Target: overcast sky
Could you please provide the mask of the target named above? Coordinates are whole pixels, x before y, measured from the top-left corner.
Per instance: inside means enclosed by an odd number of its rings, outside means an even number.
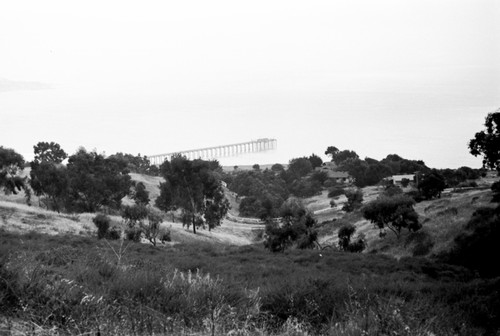
[[[328,145],[355,150],[360,156],[380,159],[393,152],[410,159],[421,159],[433,167],[479,166],[481,161],[468,154],[467,143],[482,126],[486,114],[500,108],[500,1],[492,0],[426,0],[274,1],[23,1],[0,2],[0,145],[13,148],[31,160],[33,145],[40,141],[56,141],[71,154],[80,146],[111,154],[117,152],[153,154],[247,141],[264,137],[277,138],[279,150],[272,155],[251,159],[269,161],[260,163],[287,162],[289,158],[316,153],[322,155]]]

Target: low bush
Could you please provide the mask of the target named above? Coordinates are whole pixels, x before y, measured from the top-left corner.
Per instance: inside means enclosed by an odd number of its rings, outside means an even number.
[[[471,279],[471,273],[461,267],[439,263],[423,258],[402,258],[398,261],[391,257],[382,255],[341,253],[330,250],[290,250],[273,255],[260,246],[222,246],[205,243],[168,245],[164,247],[70,236],[47,236],[36,233],[21,235],[1,231],[0,239],[0,316],[33,323],[55,335],[72,334],[131,335],[175,334],[192,335],[418,335],[494,335],[500,327],[500,307],[499,280]],[[116,251],[121,251],[121,262],[117,262]],[[410,243],[414,243],[420,239],[416,235]],[[29,330],[22,334],[35,334]]]
[[[106,238],[110,225],[111,220],[107,215],[100,213],[99,212],[92,220],[95,225],[96,224],[98,237],[99,239]]]
[[[345,189],[339,186],[335,186],[335,187],[329,189],[328,193],[328,197],[331,198],[339,196],[345,194]]]
[[[125,235],[126,239],[135,242],[139,242],[141,241],[142,231],[141,229],[136,227],[131,227],[133,228],[127,228],[125,231]]]
[[[121,238],[122,233],[122,229],[118,227],[114,226],[109,229],[107,234],[106,237],[108,239],[113,240],[117,240]]]

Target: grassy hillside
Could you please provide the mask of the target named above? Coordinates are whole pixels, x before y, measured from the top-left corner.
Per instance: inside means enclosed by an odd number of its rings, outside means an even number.
[[[467,269],[434,263],[422,258],[406,258],[399,261],[385,255],[339,253],[334,251],[294,250],[276,254],[269,253],[260,246],[233,247],[192,241],[164,247],[141,244],[120,245],[118,241],[106,242],[95,238],[63,234],[52,236],[36,233],[20,234],[0,231],[0,277],[1,307],[0,328],[13,333],[29,332],[35,329],[52,335],[94,333],[98,330],[105,335],[228,335],[383,335],[387,334],[410,335],[480,335],[498,329],[496,296],[491,296],[491,290],[500,284],[497,280],[473,280]]]
[[[257,221],[238,218],[236,211],[214,231],[199,230],[197,235],[166,218],[162,226],[171,232],[172,242],[155,247],[145,241],[141,243],[98,240],[92,214],[58,214],[38,207],[36,199],[31,207],[24,204],[23,195],[2,196],[0,203],[0,328],[2,333],[43,335],[94,334],[98,331],[105,335],[304,335],[493,335],[500,330],[500,279],[481,279],[466,269],[437,262],[425,257],[446,250],[477,207],[490,206],[491,192],[487,189],[470,189],[448,193],[440,199],[418,203],[416,207],[424,228],[415,234],[404,233],[399,240],[391,233],[381,240],[376,229],[357,212],[346,214],[340,209],[346,197],[338,197],[336,208],[331,208],[326,193],[304,200],[305,204],[323,223],[319,230],[322,244],[335,244],[337,231],[342,222],[351,222],[368,238],[368,253],[356,254],[327,250],[289,250],[283,253],[269,253],[258,240],[263,228]],[[158,193],[159,178],[132,174],[133,179],[144,183],[153,200]],[[366,201],[376,198],[382,189],[372,186],[363,190]],[[111,216],[113,226],[123,225],[120,216]],[[231,204],[238,205],[233,194]],[[485,187],[492,181],[482,181]]]

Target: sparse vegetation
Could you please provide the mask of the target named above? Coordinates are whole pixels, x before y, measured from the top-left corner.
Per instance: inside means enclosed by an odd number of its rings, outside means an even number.
[[[422,161],[407,160],[393,154],[380,161],[369,158],[361,161],[355,152],[328,147],[327,152],[341,168],[349,169],[357,186],[378,183],[385,175],[419,171],[418,184],[408,181],[405,190],[393,185],[354,189],[349,185],[339,185],[324,172],[311,170],[322,165],[317,155],[291,160],[288,169],[276,164],[272,170],[254,166],[252,171],[238,170],[224,175],[218,163],[177,157],[163,165],[161,171],[165,179],[155,203],[162,211],[181,213],[186,224],[216,230],[195,236],[182,229],[165,229],[163,212],[149,205],[150,184],[132,183],[128,172],[132,168],[151,173],[144,158],[119,154],[109,157],[81,149],[71,157],[67,168],[60,163],[64,153],[55,143],[39,143],[35,148],[37,156],[32,164],[32,185],[37,195],[46,198],[50,209],[77,212],[61,215],[39,208],[27,210],[19,206],[0,208],[2,228],[19,230],[20,223],[32,230],[52,222],[56,236],[34,232],[18,233],[0,230],[0,330],[14,331],[13,325],[30,325],[54,335],[79,334],[130,335],[176,334],[207,335],[440,335],[495,335],[500,329],[499,269],[491,256],[497,255],[499,210],[488,203],[492,192],[487,190],[478,170],[462,167],[456,170],[429,170]],[[222,176],[232,191],[231,197],[240,201],[240,214],[258,218],[266,223],[255,228],[240,224],[246,231],[259,239],[255,245],[233,246],[214,239],[228,210]],[[366,228],[369,220],[382,231],[387,228],[396,234],[376,241]],[[439,199],[443,187],[451,186],[477,189],[457,191]],[[74,234],[67,234],[53,223],[75,226]],[[318,224],[317,218],[325,213],[340,216]],[[49,182],[60,179],[59,172],[68,180],[61,179],[61,194]],[[492,185],[493,200],[498,201],[498,182]],[[324,243],[320,239],[327,234],[336,238]],[[409,193],[423,201],[417,205]],[[9,177],[18,176],[19,166]],[[346,213],[339,211],[336,205],[342,205]],[[14,191],[23,190],[14,183]]]

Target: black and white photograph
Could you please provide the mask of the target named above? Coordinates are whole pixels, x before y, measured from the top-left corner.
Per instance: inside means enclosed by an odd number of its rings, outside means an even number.
[[[158,336],[162,335],[301,336],[500,336],[500,0],[257,0],[251,1],[229,0],[86,0],[0,0],[0,336]]]

